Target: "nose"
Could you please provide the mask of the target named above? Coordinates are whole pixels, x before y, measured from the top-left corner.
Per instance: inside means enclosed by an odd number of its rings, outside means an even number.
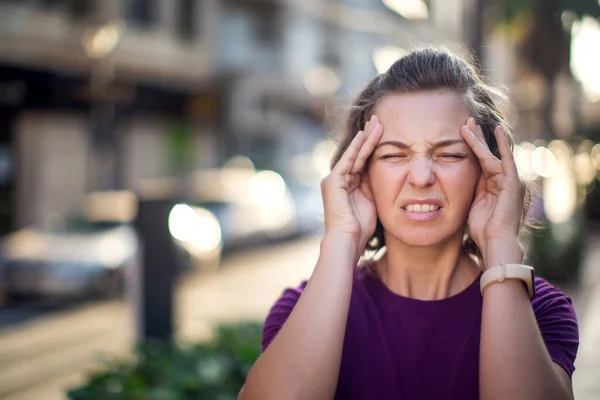
[[[422,156],[418,156],[413,158],[410,163],[410,168],[407,179],[409,183],[415,186],[420,187],[426,187],[430,186],[435,182],[435,178],[432,167],[432,160],[428,157]]]

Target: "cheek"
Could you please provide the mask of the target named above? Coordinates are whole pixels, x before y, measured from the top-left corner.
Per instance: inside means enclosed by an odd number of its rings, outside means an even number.
[[[401,166],[400,164],[386,163],[378,163],[376,162],[371,165],[368,172],[369,180],[373,194],[375,198],[380,198],[397,195],[398,190],[401,186],[406,176],[406,168]]]
[[[460,199],[464,202],[470,203],[472,201],[476,185],[477,185],[481,172],[478,165],[473,163],[456,163],[439,166],[437,169],[437,173],[438,179],[444,188],[447,196],[456,199]]]

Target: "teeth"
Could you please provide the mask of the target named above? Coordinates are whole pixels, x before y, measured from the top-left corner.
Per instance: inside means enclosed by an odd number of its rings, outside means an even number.
[[[439,209],[440,208],[436,205],[430,204],[410,204],[405,207],[406,210],[410,212],[429,212],[434,211]]]

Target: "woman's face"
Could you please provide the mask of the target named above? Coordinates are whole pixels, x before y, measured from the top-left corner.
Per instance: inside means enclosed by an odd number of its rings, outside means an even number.
[[[386,241],[391,236],[403,243],[412,246],[431,246],[462,235],[474,195],[475,188],[481,173],[479,162],[461,136],[460,130],[470,116],[459,95],[450,90],[432,90],[419,92],[388,95],[381,100],[374,113],[378,116],[383,127],[383,134],[371,157],[367,173],[378,216],[386,232]]]

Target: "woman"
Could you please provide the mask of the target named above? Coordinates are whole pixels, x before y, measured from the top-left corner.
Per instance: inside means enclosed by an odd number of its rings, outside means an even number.
[[[346,131],[330,174],[321,182],[326,224],[319,258],[309,281],[294,289],[287,289],[272,309],[264,325],[263,352],[251,370],[239,398],[245,399],[572,399],[571,377],[578,345],[578,327],[571,300],[541,278],[531,279],[530,268],[523,266],[524,250],[518,238],[530,198],[527,189],[521,184],[511,150],[513,142],[506,123],[491,97],[492,93],[471,65],[445,50],[427,49],[414,52],[397,61],[387,72],[373,79],[356,99],[350,113]],[[366,251],[376,251],[378,256],[365,261]]]

